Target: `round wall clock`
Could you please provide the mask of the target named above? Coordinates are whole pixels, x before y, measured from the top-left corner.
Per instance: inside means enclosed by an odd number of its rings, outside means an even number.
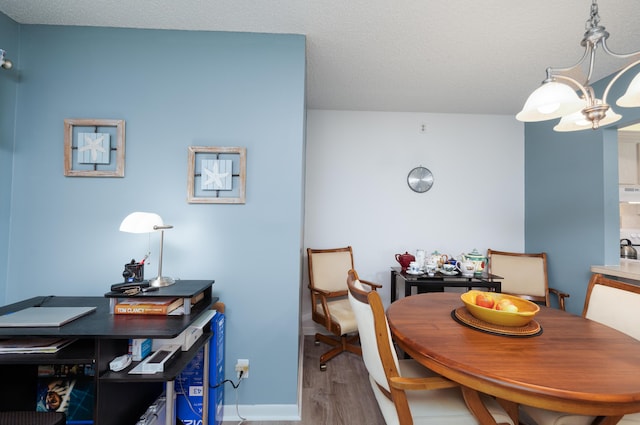
[[[408,186],[414,191],[419,193],[423,193],[427,191],[432,187],[433,183],[433,175],[430,170],[424,167],[420,166],[411,170],[408,175],[407,180]]]

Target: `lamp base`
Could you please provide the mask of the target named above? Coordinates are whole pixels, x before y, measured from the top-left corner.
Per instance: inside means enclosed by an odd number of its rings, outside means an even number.
[[[159,276],[149,281],[150,286],[155,287],[164,287],[169,286],[175,283],[175,281],[173,278],[164,276]]]

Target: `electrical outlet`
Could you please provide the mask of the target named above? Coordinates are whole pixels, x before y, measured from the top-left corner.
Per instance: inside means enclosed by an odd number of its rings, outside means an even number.
[[[247,359],[237,359],[237,361],[235,367],[235,371],[236,369],[238,379],[241,379],[240,378],[244,379],[248,378],[249,374],[249,360]],[[241,373],[242,371],[242,376],[240,375]]]

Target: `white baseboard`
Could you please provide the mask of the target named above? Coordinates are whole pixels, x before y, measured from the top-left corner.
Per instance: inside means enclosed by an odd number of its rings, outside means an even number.
[[[298,405],[238,405],[238,410],[236,410],[236,404],[224,405],[223,409],[223,421],[237,421],[244,419],[251,421],[301,421],[301,413]]]

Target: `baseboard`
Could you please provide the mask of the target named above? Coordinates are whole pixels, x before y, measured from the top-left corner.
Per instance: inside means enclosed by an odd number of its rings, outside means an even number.
[[[298,405],[238,405],[237,410],[235,404],[230,405],[224,405],[223,409],[223,421],[238,421],[242,419],[249,421],[301,421],[301,413]]]

